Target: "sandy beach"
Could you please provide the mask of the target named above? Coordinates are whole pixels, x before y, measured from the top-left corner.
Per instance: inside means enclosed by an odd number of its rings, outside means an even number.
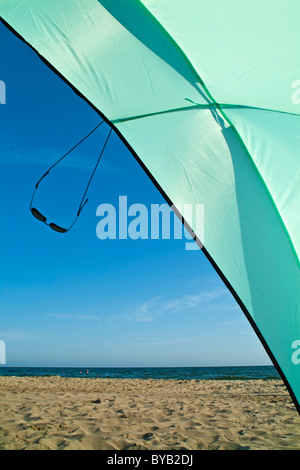
[[[36,449],[89,450],[148,450],[208,450],[300,449],[300,418],[283,383],[279,380],[218,381],[214,380],[165,380],[66,378],[54,377],[0,377],[0,450]]]

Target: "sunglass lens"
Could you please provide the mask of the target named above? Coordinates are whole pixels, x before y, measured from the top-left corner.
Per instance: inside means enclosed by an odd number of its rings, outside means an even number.
[[[67,229],[61,227],[53,223],[52,222],[49,226],[54,230],[58,232],[63,233],[67,232]]]
[[[46,217],[41,214],[37,209],[33,208],[31,208],[31,211],[34,217],[43,222],[46,222]]]

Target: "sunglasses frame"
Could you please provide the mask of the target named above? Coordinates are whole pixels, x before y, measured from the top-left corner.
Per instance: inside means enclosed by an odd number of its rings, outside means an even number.
[[[65,233],[71,228],[66,229],[54,223],[47,223],[47,218],[42,214],[36,208],[32,207],[32,203],[30,206],[30,208],[31,212],[34,217],[48,226],[53,230],[60,233]],[[76,216],[76,218],[75,221],[77,218]]]
[[[39,180],[36,184],[32,196],[30,204],[30,210],[33,216],[38,220],[42,222],[53,230],[60,233],[66,233],[72,228],[80,214],[83,208],[89,200],[85,199],[88,189],[106,146],[109,140],[113,128],[110,128],[109,132],[101,151],[97,161],[82,198],[79,207],[77,214],[73,222],[70,227],[66,229],[54,223],[47,223],[47,218],[37,209],[33,207],[33,200],[36,192],[40,183],[59,162],[63,159],[77,147],[86,139],[97,129],[104,123],[103,119],[94,129],[63,156],[46,171],[46,172]]]

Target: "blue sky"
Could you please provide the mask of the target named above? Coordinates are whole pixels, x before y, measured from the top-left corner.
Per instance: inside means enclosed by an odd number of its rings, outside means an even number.
[[[119,196],[127,196],[128,204],[161,204],[165,201],[118,137],[112,136],[89,191],[89,201],[72,230],[66,234],[58,234],[33,218],[29,210],[30,199],[36,182],[48,167],[99,123],[99,116],[60,79],[24,44],[1,25],[0,30],[1,55],[0,78],[6,85],[6,105],[0,105],[0,184],[1,198],[0,338],[6,342],[8,366],[190,366],[271,364],[268,357],[242,312],[201,251],[185,250],[186,240],[100,240],[96,235],[97,218],[96,209],[102,202],[117,205]],[[67,157],[41,184],[35,200],[37,207],[52,221],[67,226],[76,214],[81,197],[109,128],[104,124],[86,142]]]

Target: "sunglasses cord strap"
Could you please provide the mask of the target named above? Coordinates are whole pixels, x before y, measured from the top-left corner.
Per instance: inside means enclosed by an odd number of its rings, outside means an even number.
[[[35,189],[37,189],[41,181],[48,175],[51,170],[76,148],[83,142],[94,132],[103,124],[104,120],[102,120],[99,124],[82,139],[69,150],[63,156],[59,158],[59,160],[52,165],[43,175],[38,181],[35,186]]]
[[[89,187],[93,178],[101,158],[103,154],[107,144],[111,135],[112,130],[111,127],[107,137],[103,147],[101,151],[98,159],[95,166],[91,176],[86,187],[84,194],[79,205],[78,214],[77,212],[77,217],[79,216],[84,206],[85,206],[88,201],[88,199],[87,199],[84,201],[86,195]]]

